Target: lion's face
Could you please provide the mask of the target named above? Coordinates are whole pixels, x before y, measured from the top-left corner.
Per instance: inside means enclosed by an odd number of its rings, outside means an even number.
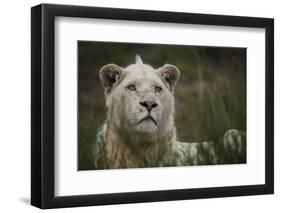
[[[172,100],[173,99],[172,95],[165,86],[163,82],[160,77],[155,70],[148,66],[143,65],[141,66],[137,65],[133,65],[126,69],[126,74],[122,82],[114,88],[112,95],[121,97],[122,102],[120,107],[123,107],[123,115],[125,120],[129,123],[130,127],[138,131],[143,132],[152,132],[156,131],[157,127],[163,123],[163,114],[171,113],[170,110],[173,106],[171,106]],[[165,107],[165,101],[167,105]]]
[[[179,76],[179,72],[177,68],[171,65],[166,65],[163,67],[155,70],[151,66],[140,63],[131,65],[126,68],[121,68],[112,64],[104,66],[101,70],[101,80],[106,90],[106,103],[108,110],[108,118],[119,128],[124,128],[133,130],[142,133],[154,133],[158,131],[162,131],[169,122],[173,122],[174,103],[173,90],[176,82]]]

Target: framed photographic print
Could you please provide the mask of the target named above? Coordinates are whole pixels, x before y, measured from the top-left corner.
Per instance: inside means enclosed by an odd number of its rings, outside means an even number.
[[[32,205],[42,208],[52,208],[174,200],[266,194],[274,192],[274,20],[269,18],[259,18],[170,12],[43,4],[31,8],[31,21],[32,57],[31,70],[32,81],[31,201]]]

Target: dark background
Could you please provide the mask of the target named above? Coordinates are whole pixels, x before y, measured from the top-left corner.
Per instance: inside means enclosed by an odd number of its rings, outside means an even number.
[[[221,141],[225,131],[232,128],[241,130],[246,132],[246,48],[240,48],[205,47],[195,46],[123,43],[78,41],[78,51],[79,101],[78,106],[79,110],[78,133],[78,170],[96,169],[93,166],[92,146],[95,142],[97,130],[104,122],[106,115],[104,91],[99,79],[99,69],[104,65],[110,63],[114,63],[122,67],[125,67],[135,62],[135,55],[139,54],[142,58],[144,62],[156,68],[160,67],[167,63],[172,64],[177,66],[182,73],[175,91],[175,104],[176,108],[175,121],[177,132],[178,140],[183,142],[206,141]]]

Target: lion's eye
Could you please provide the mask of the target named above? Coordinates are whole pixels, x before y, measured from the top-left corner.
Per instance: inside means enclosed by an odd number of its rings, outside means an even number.
[[[160,87],[156,86],[155,88],[155,92],[159,92],[163,89]]]
[[[129,84],[131,85],[127,86],[127,89],[131,91],[135,91],[136,90],[136,86],[133,84]]]

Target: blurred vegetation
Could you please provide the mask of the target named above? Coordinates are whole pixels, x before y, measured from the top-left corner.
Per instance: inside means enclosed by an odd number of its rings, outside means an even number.
[[[95,167],[93,163],[93,145],[96,139],[97,129],[104,123],[106,115],[104,91],[99,79],[99,69],[104,65],[110,63],[114,63],[120,66],[125,67],[130,64],[134,63],[136,54],[140,55],[145,63],[149,64],[155,68],[162,66],[167,63],[176,65],[181,70],[181,76],[175,91],[175,101],[176,107],[175,122],[177,129],[177,136],[179,141],[188,142],[199,141],[210,141],[221,142],[225,131],[229,129],[238,129],[246,132],[246,48],[227,48],[175,45],[141,44],[93,42],[78,41],[78,59],[79,93],[78,150],[78,170],[101,169]],[[225,153],[217,148],[221,159],[226,159],[220,163],[238,163],[245,162],[245,157],[234,161],[229,160]],[[101,164],[101,168],[106,168],[105,164]],[[208,164],[207,161],[201,164]]]

